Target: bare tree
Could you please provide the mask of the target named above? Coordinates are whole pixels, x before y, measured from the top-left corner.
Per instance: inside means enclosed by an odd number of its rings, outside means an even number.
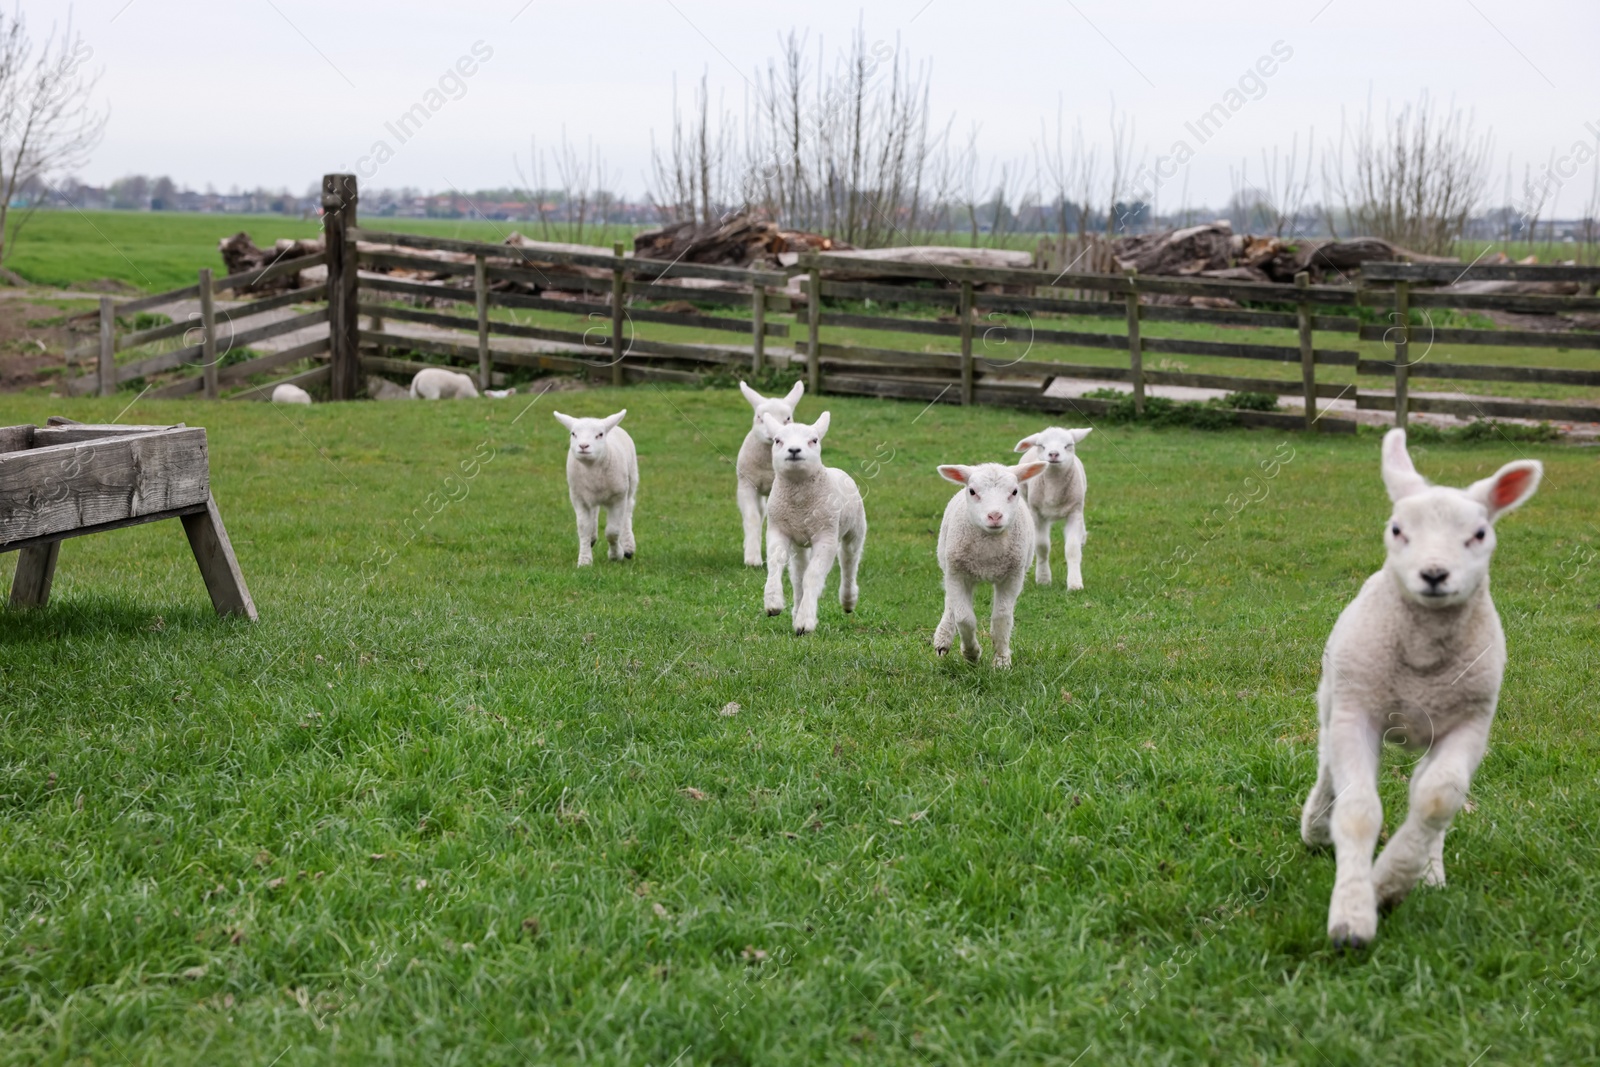
[[[1381,124],[1375,121],[1370,103],[1356,126],[1342,123],[1338,144],[1324,157],[1325,217],[1331,233],[1338,238],[1341,220],[1349,237],[1358,233],[1381,237],[1394,243],[1423,253],[1448,254],[1485,195],[1492,149],[1492,133],[1476,131],[1472,116],[1453,105],[1441,111],[1425,93],[1416,104],[1407,104],[1397,111],[1387,111]]]
[[[36,47],[19,7],[8,17],[0,13],[0,263],[12,253],[19,232],[37,206],[37,198],[14,219],[12,203],[20,191],[47,182],[51,176],[83,166],[103,135],[108,114],[90,106],[98,76],[82,70],[94,52],[68,22],[59,34],[55,29]]]
[[[687,222],[704,228],[717,225],[730,198],[727,169],[732,151],[733,132],[730,116],[720,111],[714,122],[710,110],[708,77],[703,74],[695,93],[691,109],[686,116],[679,107],[675,78],[673,94],[673,127],[671,141],[665,153],[652,141],[653,180],[649,198],[664,222]]]

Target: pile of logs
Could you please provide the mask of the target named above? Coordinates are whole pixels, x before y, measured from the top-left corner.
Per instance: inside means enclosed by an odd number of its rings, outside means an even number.
[[[219,242],[219,250],[225,266],[225,273],[231,275],[260,270],[276,262],[292,259],[321,252],[324,246],[321,238],[311,241],[280,239],[269,249],[258,248],[251,240],[248,233],[242,231]],[[264,294],[296,289],[326,279],[326,267],[314,267],[305,271],[279,276],[254,285],[238,287],[235,292],[241,294]]]
[[[802,253],[850,250],[853,246],[825,235],[780,227],[775,223],[741,213],[714,227],[701,227],[692,222],[681,222],[637,235],[634,244],[635,255],[645,258],[703,264],[767,269],[793,265]]]
[[[1287,283],[1304,270],[1314,282],[1323,282],[1329,274],[1341,281],[1367,261],[1439,262],[1448,260],[1413,252],[1376,237],[1362,237],[1349,240],[1283,239],[1278,237],[1235,234],[1227,220],[1158,233],[1127,236],[1115,240],[1113,248],[1118,266],[1123,270],[1134,269],[1146,274],[1212,277],[1236,280]]]

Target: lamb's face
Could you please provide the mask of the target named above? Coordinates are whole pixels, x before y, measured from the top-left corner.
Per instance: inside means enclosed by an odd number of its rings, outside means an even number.
[[[1020,493],[1021,484],[1044,470],[1044,464],[1038,462],[1012,467],[991,463],[972,466],[958,465],[945,465],[938,468],[943,477],[964,487],[963,497],[968,519],[972,525],[988,534],[998,535],[1009,529],[1019,508],[1025,506]]]
[[[1055,466],[1070,462],[1074,456],[1076,444],[1092,432],[1092,428],[1072,429],[1050,427],[1019,442],[1015,448],[1016,453],[1026,452],[1031,448],[1038,448],[1041,454],[1040,458],[1048,465]]]
[[[765,417],[770,416],[780,425],[787,425],[793,422],[793,411],[803,393],[804,383],[797,383],[784,398],[765,398],[742,381],[740,385],[741,391],[753,409],[753,430],[759,439],[770,444],[772,437],[765,424]]]
[[[581,462],[590,463],[602,461],[606,457],[608,437],[626,413],[626,409],[604,419],[570,417],[558,412],[553,413],[555,418],[569,429],[569,454]]]
[[[1496,542],[1494,530],[1485,506],[1471,499],[1465,491],[1443,487],[1431,487],[1397,501],[1384,536],[1388,553],[1386,567],[1412,601],[1432,607],[1445,607],[1465,602],[1483,583]]]
[[[1471,598],[1484,584],[1495,545],[1494,521],[1532,496],[1542,475],[1542,464],[1528,459],[1507,464],[1493,475],[1463,490],[1429,485],[1415,469],[1405,448],[1405,431],[1396,429],[1384,436],[1382,473],[1394,506],[1384,537],[1387,551],[1385,569],[1409,599],[1424,606],[1442,608],[1460,604]]]
[[[809,425],[792,422],[780,424],[772,415],[763,415],[762,422],[772,442],[772,460],[775,473],[809,473],[822,469],[821,443],[830,422],[830,413],[824,412],[814,424]]]

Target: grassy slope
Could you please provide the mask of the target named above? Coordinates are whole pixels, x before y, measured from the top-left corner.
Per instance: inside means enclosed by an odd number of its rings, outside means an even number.
[[[1495,585],[1512,655],[1493,745],[1449,846],[1450,887],[1406,902],[1363,958],[1330,953],[1322,934],[1333,862],[1298,845],[1297,811],[1314,771],[1312,696],[1320,647],[1337,612],[1380,558],[1376,440],[1101,429],[1082,448],[1093,486],[1084,594],[1029,587],[1019,605],[1015,668],[1006,675],[934,658],[928,640],[942,605],[933,536],[949,487],[932,473],[935,462],[1004,457],[1032,416],[832,398],[827,457],[863,482],[872,526],[855,617],[825,599],[820,632],[802,641],[760,610],[761,575],[741,567],[731,459],[749,419],[735,393],[641,389],[547,400],[513,424],[521,403],[316,407],[141,405],[127,417],[208,425],[216,492],[263,617],[256,627],[215,621],[175,525],[73,541],[63,550],[54,606],[38,616],[0,615],[0,1050],[0,1063],[437,1062],[801,1063],[823,1062],[1102,1062],[1474,1062],[1579,1063],[1600,1053],[1592,924],[1600,885],[1595,784],[1594,456],[1541,445],[1550,472],[1539,498],[1505,523]],[[586,414],[626,405],[644,472],[637,560],[577,572],[555,407]],[[1419,449],[1424,472],[1460,484],[1521,452],[1507,445]],[[29,401],[0,397],[0,423],[114,416],[108,402]],[[1382,782],[1393,826],[1408,760],[1389,753]],[[493,449],[474,481],[448,478]],[[364,585],[363,559],[394,557]]]

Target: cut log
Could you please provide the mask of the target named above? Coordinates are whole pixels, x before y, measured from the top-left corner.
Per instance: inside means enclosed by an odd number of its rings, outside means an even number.
[[[263,269],[273,263],[320,253],[324,248],[322,240],[278,240],[271,249],[259,249],[251,240],[247,232],[242,231],[219,242],[219,252],[225,266],[225,273],[230,275]],[[326,267],[314,267],[303,271],[281,275],[250,286],[240,286],[235,289],[236,294],[263,294],[297,289],[326,279]]]

